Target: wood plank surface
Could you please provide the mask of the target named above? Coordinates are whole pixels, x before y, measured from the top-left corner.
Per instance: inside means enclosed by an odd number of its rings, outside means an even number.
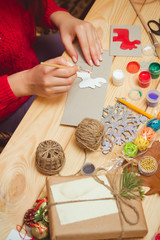
[[[79,171],[84,161],[84,151],[78,147],[75,142],[75,128],[60,125],[66,99],[66,94],[56,99],[46,99],[41,97],[37,97],[10,140],[3,151],[0,156],[0,167],[1,171],[0,178],[0,239],[5,240],[12,228],[16,229],[17,224],[22,225],[24,214],[27,209],[31,208],[33,204],[40,195],[45,185],[46,176],[39,173],[35,166],[35,155],[36,149],[39,143],[45,140],[51,139],[60,143],[64,150],[66,158],[66,163],[60,174],[64,176],[76,174]],[[110,25],[138,25],[142,26],[142,45],[150,44],[150,40],[135,12],[128,0],[96,0],[85,20],[92,22],[97,29],[101,39],[104,49],[109,49],[110,29]],[[133,104],[137,104],[142,109],[154,115],[156,110],[153,108],[147,108],[146,101],[146,95],[149,89],[156,89],[160,90],[159,78],[152,81],[150,86],[146,89],[141,89],[143,94],[142,99],[138,103],[128,98],[128,93],[132,88],[139,87],[137,81],[138,74],[131,74],[127,73],[126,68],[128,62],[133,60],[138,62],[151,60],[160,62],[156,57],[150,57],[142,56],[141,58],[133,57],[114,57],[109,82],[106,98],[104,106],[115,105],[115,97],[124,97]],[[160,223],[160,216],[159,212],[160,206],[160,197],[156,195],[144,198],[143,205],[149,231],[144,240],[151,240],[154,234],[157,230]],[[140,11],[146,21],[153,19],[158,20],[160,11],[160,0],[153,1],[135,0]],[[87,154],[87,161],[92,162],[97,166],[104,166],[108,160],[112,158],[112,153],[104,156],[99,152]],[[119,87],[115,87],[112,82],[111,73],[118,68],[124,70],[126,75],[123,86]],[[160,43],[160,36],[157,37]],[[114,151],[118,151],[115,147]]]

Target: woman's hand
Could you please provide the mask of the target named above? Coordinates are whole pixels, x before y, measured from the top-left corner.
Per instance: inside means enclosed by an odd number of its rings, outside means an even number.
[[[82,51],[86,60],[89,65],[93,65],[93,62],[95,65],[99,65],[99,61],[102,61],[102,52],[103,54],[101,43],[99,39],[98,35],[93,25],[89,23],[76,18],[70,15],[69,13],[61,11],[60,11],[53,13],[50,18],[53,24],[59,29],[61,36],[62,41],[69,55],[70,55],[74,62],[78,61],[78,56],[76,51],[73,45],[73,42],[76,37],[78,38]]]
[[[76,74],[77,70],[77,66],[73,66],[68,68],[56,68],[39,64],[33,68],[29,70],[23,71],[12,75],[8,77],[8,80],[11,88],[14,93],[17,97],[20,97],[28,95],[36,95],[46,97],[54,97],[58,95],[69,91],[73,83],[77,76]],[[66,60],[66,59],[62,57],[57,57],[59,58],[52,59],[46,62],[49,63],[63,65],[69,66]]]

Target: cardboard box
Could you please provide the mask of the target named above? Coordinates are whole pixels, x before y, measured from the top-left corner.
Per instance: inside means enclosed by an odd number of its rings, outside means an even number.
[[[104,192],[107,198],[112,196],[109,192],[102,184],[98,183],[91,177],[84,177],[86,176],[78,177],[65,177],[53,176],[47,178],[48,204],[58,202],[58,204],[53,205],[49,207],[49,217],[50,239],[53,240],[80,240],[113,239],[120,238],[122,231],[123,231],[123,238],[144,237],[147,232],[147,227],[145,219],[141,201],[139,200],[126,200],[134,206],[137,210],[139,214],[139,222],[135,225],[131,225],[125,222],[123,218],[123,230],[122,229],[122,225],[120,221],[118,208],[115,200],[102,200]],[[122,204],[123,211],[126,215],[131,221],[135,221],[136,217],[135,213],[129,208],[126,205]],[[77,202],[71,203],[76,200],[74,198],[83,200],[81,201],[77,200]],[[106,176],[103,175],[102,178],[107,180]],[[98,185],[94,186],[93,180]],[[85,186],[83,185],[85,180]],[[67,196],[68,200],[65,200]],[[99,198],[99,200],[95,200],[95,199]],[[68,203],[62,203],[66,201]],[[95,201],[91,201],[94,199]]]

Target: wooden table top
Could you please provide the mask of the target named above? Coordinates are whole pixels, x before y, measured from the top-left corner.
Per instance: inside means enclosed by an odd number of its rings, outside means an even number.
[[[4,240],[12,229],[16,229],[17,224],[22,225],[25,211],[33,206],[34,202],[39,198],[45,186],[46,176],[39,173],[35,166],[35,155],[36,149],[39,143],[45,140],[51,139],[60,143],[64,150],[67,160],[65,165],[60,174],[65,176],[75,174],[81,167],[84,161],[84,152],[75,144],[75,128],[60,125],[60,123],[65,105],[66,95],[60,97],[55,100],[49,100],[41,97],[37,97],[10,140],[4,149],[0,156],[0,167],[1,171],[0,178],[0,239]],[[129,0],[96,0],[95,3],[88,14],[86,20],[92,22],[97,29],[99,33],[104,49],[109,49],[110,29],[110,25],[138,25],[142,26],[142,45],[151,44],[150,40],[148,36],[130,3]],[[104,107],[115,104],[115,97],[125,97],[128,101],[151,114],[155,116],[155,109],[146,106],[146,95],[149,89],[155,89],[160,90],[159,79],[152,80],[151,85],[147,88],[142,89],[143,95],[140,101],[136,102],[128,98],[128,93],[130,89],[138,87],[137,80],[137,74],[130,74],[126,72],[126,67],[127,63],[133,60],[138,62],[152,60],[160,63],[158,57],[149,57],[144,56],[140,57],[114,57]],[[144,240],[151,240],[154,234],[157,230],[160,223],[160,197],[157,195],[151,195],[143,200],[144,211],[149,231]],[[153,19],[158,20],[160,16],[160,0],[147,0],[145,4],[143,0],[135,0],[142,15],[146,21]],[[123,86],[115,87],[112,82],[111,76],[113,71],[118,68],[124,70],[126,74]],[[107,159],[111,159],[112,153],[102,157],[97,153],[91,153],[87,155],[87,161],[92,162],[97,166],[103,166]],[[160,43],[160,35],[157,38]]]

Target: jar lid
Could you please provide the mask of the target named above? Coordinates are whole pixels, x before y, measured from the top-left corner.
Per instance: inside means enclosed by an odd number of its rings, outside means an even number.
[[[149,71],[153,74],[155,74],[160,73],[160,64],[156,62],[154,62],[150,64],[149,67]]]
[[[81,173],[84,175],[92,175],[94,173],[95,169],[95,168],[94,164],[90,163],[86,163],[82,166],[81,171]]]
[[[151,156],[144,156],[138,163],[138,168],[141,174],[146,176],[150,176],[154,174],[157,170],[158,168],[158,164],[155,158]]]
[[[139,77],[139,81],[144,82],[149,82],[151,79],[151,74],[147,71],[142,71],[141,73],[140,71]]]
[[[139,100],[142,96],[142,92],[138,89],[131,89],[129,93],[129,97],[133,100]]]
[[[114,69],[112,76],[114,80],[119,81],[123,80],[125,76],[124,72],[120,69],[116,69],[115,71]]]
[[[160,92],[154,89],[153,90],[149,90],[147,94],[147,100],[153,103],[157,103],[159,101],[160,97]]]
[[[139,63],[135,61],[132,61],[128,63],[127,66],[127,71],[130,73],[137,73],[138,72],[140,68],[140,64]]]
[[[142,53],[147,56],[151,56],[155,54],[155,47],[153,45],[147,44],[148,45],[144,45],[142,49]]]

